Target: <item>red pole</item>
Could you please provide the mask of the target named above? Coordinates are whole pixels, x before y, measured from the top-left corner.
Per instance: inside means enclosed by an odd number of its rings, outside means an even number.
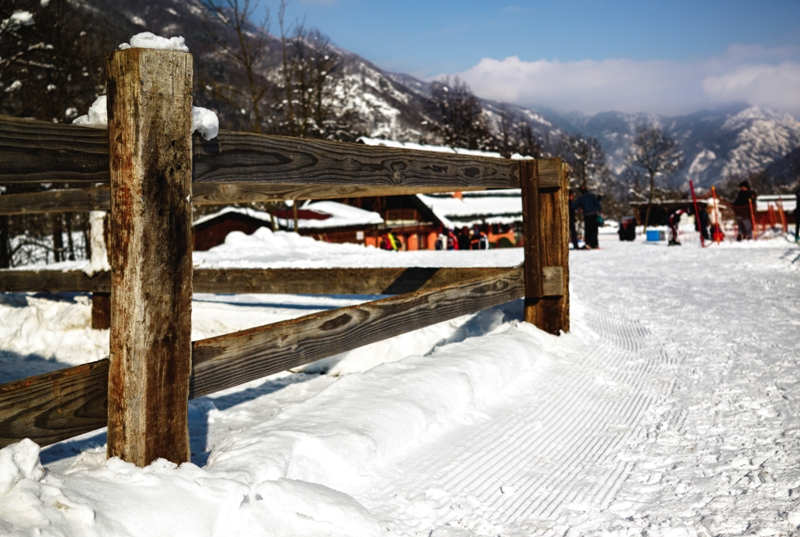
[[[723,234],[721,224],[721,213],[719,210],[715,187],[711,186],[712,194],[714,201],[714,211],[716,223],[713,237],[715,241],[719,244],[721,240],[720,236]]]
[[[694,208],[695,214],[696,226],[700,234],[701,247],[705,248],[701,222],[699,214],[697,200],[695,193],[694,186],[692,181],[690,181],[690,188],[693,201]]]
[[[757,224],[756,222],[752,199],[750,199],[749,202],[751,218],[752,227],[753,235],[754,240],[757,240],[758,236],[757,231]]]

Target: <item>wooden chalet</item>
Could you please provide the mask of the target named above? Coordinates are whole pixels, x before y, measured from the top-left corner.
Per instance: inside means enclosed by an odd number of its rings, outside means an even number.
[[[286,231],[295,231],[295,220],[297,224],[297,231],[300,235],[309,236],[328,242],[370,244],[369,238],[377,236],[384,221],[379,214],[331,201],[320,201],[312,203],[307,203],[301,207],[278,210],[271,213],[240,207],[227,207],[221,211],[195,219],[193,227],[193,242],[195,250],[206,250],[223,243],[230,232],[235,231],[251,234],[261,227]]]

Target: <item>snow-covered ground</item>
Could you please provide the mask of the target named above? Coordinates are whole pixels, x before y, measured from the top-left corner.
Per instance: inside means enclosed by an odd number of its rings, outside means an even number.
[[[556,338],[520,321],[521,303],[515,302],[352,351],[297,373],[284,373],[190,402],[193,462],[177,467],[161,460],[142,470],[117,460],[105,461],[102,431],[43,449],[28,441],[0,450],[0,535],[260,535],[413,536],[646,535],[650,536],[797,535],[800,524],[800,249],[782,239],[701,247],[619,242],[614,235],[603,235],[600,250],[570,253],[572,332]],[[0,366],[4,381],[104,356],[108,333],[88,330],[89,302],[83,295],[10,295],[0,298]],[[395,253],[344,245],[312,243],[289,234],[234,235],[227,244],[195,257],[203,266],[508,266],[521,262],[521,250]],[[374,298],[258,295],[197,295],[192,306],[195,339]]]

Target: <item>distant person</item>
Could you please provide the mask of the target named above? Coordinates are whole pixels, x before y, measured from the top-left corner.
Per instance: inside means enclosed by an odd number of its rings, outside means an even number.
[[[486,232],[480,228],[480,226],[476,224],[473,227],[471,238],[470,247],[473,250],[481,250],[488,249],[489,245],[488,240],[488,236]]]
[[[445,234],[441,232],[440,232],[435,243],[435,249],[438,250],[445,250],[447,246],[447,238]]]
[[[751,189],[749,181],[745,180],[739,183],[739,190],[735,199],[732,203],[732,208],[736,217],[737,229],[737,241],[744,239],[748,240],[752,239],[753,226],[752,213],[755,209],[754,205],[756,200],[756,193]]]
[[[573,189],[569,189],[568,200],[570,241],[571,241],[575,250],[579,249],[577,227],[576,204],[575,193]]]
[[[386,232],[382,238],[381,243],[381,249],[392,251],[399,251],[399,242],[396,236],[392,232],[392,228],[386,230]]]
[[[470,250],[470,238],[469,229],[464,225],[459,232],[457,236],[458,250]]]
[[[452,229],[447,229],[447,250],[458,250],[458,241],[456,235]]]
[[[668,223],[670,234],[668,244],[669,246],[680,245],[682,244],[678,241],[679,236],[679,230],[678,228],[682,215],[686,213],[683,209],[679,209],[670,214],[668,219]]]
[[[598,240],[598,220],[601,216],[602,210],[601,204],[596,195],[589,191],[585,185],[582,185],[579,190],[581,194],[575,203],[576,210],[580,210],[583,215],[584,225],[584,240],[586,249],[596,249],[599,247]]]
[[[795,220],[795,242],[800,242],[800,232],[799,234],[800,228],[800,188],[795,194],[796,196],[796,207],[794,212]]]
[[[699,216],[698,214],[695,220],[695,229],[700,233],[704,240],[710,240],[711,236],[709,232],[709,217],[708,208],[700,204],[698,207]]]

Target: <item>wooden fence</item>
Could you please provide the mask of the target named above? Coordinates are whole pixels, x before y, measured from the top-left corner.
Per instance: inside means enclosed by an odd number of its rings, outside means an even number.
[[[108,60],[109,131],[0,117],[0,183],[69,182],[93,187],[60,194],[61,199],[0,197],[0,204],[8,210],[17,203],[17,212],[111,208],[110,273],[91,278],[80,272],[0,271],[0,292],[37,290],[111,292],[110,358],[0,385],[0,446],[27,437],[45,445],[108,425],[108,454],[143,466],[160,457],[179,463],[189,459],[188,400],[462,315],[525,297],[525,320],[555,334],[569,330],[567,197],[565,171],[559,159],[516,161],[222,131],[212,142],[191,136],[192,55],[174,51],[131,49],[113,53]],[[522,187],[525,261],[519,268],[411,269],[192,270],[191,203],[280,199],[314,199],[476,189]],[[192,292],[238,293],[243,292],[388,294],[392,297],[198,341],[190,342]]]

